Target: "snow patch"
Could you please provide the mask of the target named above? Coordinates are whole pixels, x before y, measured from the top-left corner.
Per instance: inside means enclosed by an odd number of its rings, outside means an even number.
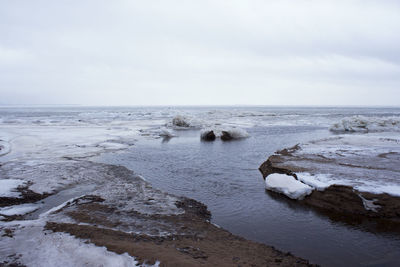
[[[266,189],[280,193],[281,193],[292,199],[302,199],[313,191],[313,188],[297,180],[292,176],[284,174],[273,173],[266,177],[265,181],[266,185]]]
[[[107,251],[106,247],[99,247],[76,238],[66,233],[49,233],[46,235],[39,233],[35,235],[37,239],[34,246],[27,247],[25,244],[22,248],[20,262],[29,266],[62,266],[66,267],[81,266],[135,266],[139,263],[135,259],[126,253],[119,255],[113,252]],[[29,240],[26,242],[32,245],[33,240]],[[31,239],[32,237],[27,238]]]
[[[20,204],[22,205],[18,205],[0,208],[0,215],[10,216],[19,215],[23,215],[32,212],[36,210],[40,207],[40,205],[34,204]]]
[[[387,184],[383,185],[378,183],[374,183],[372,182],[370,183],[364,184],[362,185],[354,186],[354,190],[355,189],[361,192],[367,192],[371,193],[380,194],[386,193],[390,195],[400,197],[400,185],[394,184]]]
[[[358,196],[362,199],[363,203],[365,209],[370,211],[377,212],[380,207],[381,209],[381,206],[379,205],[374,204],[375,201],[377,201],[377,199],[368,200],[363,197],[360,195]]]
[[[16,190],[19,186],[22,186],[26,184],[26,182],[22,180],[16,179],[4,179],[0,180],[0,197],[6,197],[17,198],[21,197],[21,193]]]
[[[313,174],[302,172],[304,173],[296,173],[298,180],[314,188],[319,191],[323,191],[324,190],[328,187],[332,185],[337,183],[337,181],[333,180],[332,181],[331,175],[327,174],[323,174],[311,175]]]

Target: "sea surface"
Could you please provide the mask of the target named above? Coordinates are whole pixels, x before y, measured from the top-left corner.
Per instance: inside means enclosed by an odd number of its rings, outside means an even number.
[[[44,140],[61,139],[54,143],[62,154],[63,146],[68,148],[68,154],[83,154],[94,161],[125,166],[140,175],[154,187],[170,193],[195,199],[207,205],[212,214],[212,222],[242,237],[267,244],[325,266],[398,266],[400,259],[400,234],[370,231],[358,225],[335,220],[274,193],[265,190],[265,185],[258,167],[277,150],[340,134],[378,134],[400,137],[398,121],[400,117],[400,108],[318,107],[236,107],[8,107],[0,108],[0,141],[9,142],[19,140],[19,144],[27,148],[13,153],[8,153],[0,157],[1,162],[18,159],[30,147],[26,132],[41,136]],[[240,129],[248,132],[248,137],[226,142],[219,139],[211,143],[200,140],[200,134],[203,129],[225,130]],[[361,126],[345,124],[344,128],[355,126],[349,131],[331,131],[331,127],[347,118],[362,118]],[[188,123],[189,127],[177,127],[171,122],[178,115]],[[43,147],[51,147],[52,142],[43,142]],[[25,138],[17,139],[22,128]],[[54,128],[63,135],[55,138]],[[78,137],[67,134],[73,129]],[[51,149],[40,153],[57,153]]]

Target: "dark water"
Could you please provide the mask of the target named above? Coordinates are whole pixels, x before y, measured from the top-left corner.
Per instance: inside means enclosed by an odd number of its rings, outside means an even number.
[[[198,131],[181,131],[178,138],[167,140],[140,141],[132,150],[122,153],[103,156],[100,160],[108,163],[124,165],[141,175],[155,187],[174,194],[193,198],[206,204],[212,213],[212,221],[235,234],[267,244],[325,266],[400,266],[400,235],[389,233],[376,233],[364,230],[360,227],[338,222],[276,195],[265,191],[264,182],[257,168],[270,155],[276,150],[294,145],[297,143],[331,135],[325,128],[290,126],[281,127],[262,127],[249,129],[250,138],[231,142],[200,142]]]

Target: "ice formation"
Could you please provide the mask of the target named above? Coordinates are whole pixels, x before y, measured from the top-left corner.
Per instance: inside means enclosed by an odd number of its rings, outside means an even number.
[[[172,120],[172,124],[174,127],[183,128],[200,128],[202,124],[197,120],[191,117],[187,116],[180,115],[176,115]]]
[[[337,181],[333,180],[332,179],[330,175],[324,174],[312,175],[308,173],[303,172],[301,173],[296,173],[298,180],[314,188],[319,191],[322,191],[326,188],[333,184],[337,183]]]
[[[292,176],[287,175],[283,174],[274,173],[266,177],[265,181],[267,189],[273,191],[284,194],[285,195],[292,199],[302,199],[313,191],[313,188],[297,180]]]
[[[353,116],[344,118],[338,123],[333,124],[330,129],[331,131],[336,132],[359,132],[363,133],[372,132],[398,131],[400,130],[400,117],[387,117],[383,118],[379,117],[354,116]]]

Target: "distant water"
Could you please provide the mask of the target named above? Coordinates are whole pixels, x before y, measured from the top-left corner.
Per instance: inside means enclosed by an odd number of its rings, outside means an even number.
[[[376,118],[400,118],[400,108],[311,108],[267,107],[133,107],[70,107],[38,108],[0,108],[0,127],[6,128],[19,127],[66,127],[85,127],[89,129],[106,126],[115,133],[120,131],[121,135],[134,134],[137,141],[126,151],[101,155],[95,159],[107,163],[124,165],[143,177],[155,187],[174,194],[193,198],[206,204],[212,212],[212,221],[235,234],[276,247],[325,266],[397,266],[400,261],[400,236],[392,234],[376,233],[367,232],[359,227],[333,221],[322,215],[265,191],[265,184],[258,170],[259,165],[277,150],[292,146],[298,143],[331,136],[335,134],[329,131],[329,127],[344,118],[359,115],[376,120]],[[201,142],[199,136],[199,129],[207,127],[240,127],[246,129],[251,137],[245,139],[225,143],[218,140],[214,142]],[[175,130],[169,122],[177,115],[189,117],[194,128],[190,130]],[[178,136],[170,139],[160,138],[160,129],[168,129]]]

